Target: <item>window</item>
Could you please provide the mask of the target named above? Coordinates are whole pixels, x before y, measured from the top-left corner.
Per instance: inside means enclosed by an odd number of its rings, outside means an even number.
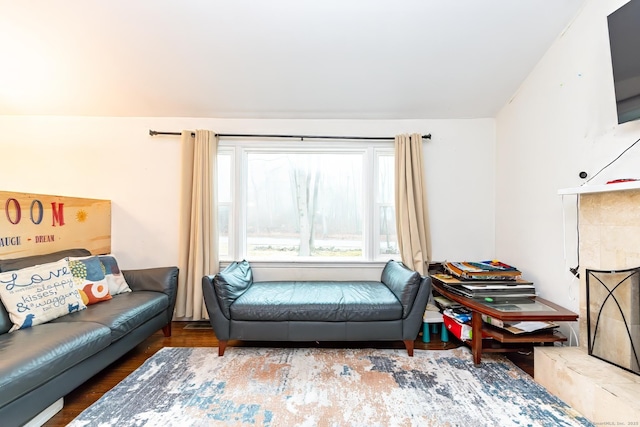
[[[394,167],[393,148],[386,144],[349,143],[316,145],[309,143],[282,144],[221,141],[218,156],[219,251],[221,259],[282,260],[338,260],[369,261],[394,258],[398,253],[395,223],[393,171]]]
[[[228,259],[232,257],[233,251],[230,245],[230,231],[232,228],[231,218],[232,204],[232,192],[233,183],[232,176],[233,152],[227,151],[218,152],[217,161],[218,195],[217,199],[218,203],[218,219],[219,257],[222,259]]]
[[[393,153],[379,153],[377,161],[377,172],[375,175],[377,179],[376,206],[378,223],[375,228],[378,232],[375,236],[377,240],[380,255],[384,255],[399,254],[397,241],[395,211],[394,175],[395,159]]]

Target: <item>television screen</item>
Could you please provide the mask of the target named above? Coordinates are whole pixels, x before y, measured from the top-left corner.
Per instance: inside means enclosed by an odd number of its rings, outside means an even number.
[[[608,16],[609,38],[611,53],[618,120],[618,124],[633,120],[640,119],[640,0],[632,0]]]

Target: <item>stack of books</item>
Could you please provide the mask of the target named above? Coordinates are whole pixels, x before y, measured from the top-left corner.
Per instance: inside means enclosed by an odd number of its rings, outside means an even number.
[[[521,278],[522,273],[514,267],[497,260],[490,261],[470,262],[444,262],[443,265],[446,271],[455,277],[466,280],[516,280]]]
[[[494,260],[492,261],[468,262],[443,262],[444,273],[436,273],[431,275],[433,279],[438,281],[451,292],[469,298],[525,298],[537,295],[533,282],[522,279],[522,273],[516,268],[500,261]]]

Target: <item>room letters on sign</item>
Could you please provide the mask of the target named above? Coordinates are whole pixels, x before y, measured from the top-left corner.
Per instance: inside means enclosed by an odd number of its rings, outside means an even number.
[[[95,254],[110,253],[111,216],[109,200],[90,199],[0,191],[0,205],[3,209],[0,219],[0,258],[10,258],[54,252],[59,250],[83,247]]]
[[[19,224],[22,218],[22,208],[19,201],[15,198],[7,198],[5,205],[5,212],[7,219],[11,224],[15,225]],[[31,202],[29,210],[31,223],[38,225],[42,222],[44,215],[44,210],[42,202],[37,199],[35,199]],[[52,226],[60,225],[60,226],[64,225],[64,215],[63,213],[64,203],[51,202]]]

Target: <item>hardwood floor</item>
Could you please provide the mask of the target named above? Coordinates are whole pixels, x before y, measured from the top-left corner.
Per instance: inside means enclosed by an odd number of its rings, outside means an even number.
[[[120,359],[65,397],[63,409],[46,423],[47,427],[65,426],[84,410],[141,365],[147,359],[160,349],[164,347],[217,347],[218,343],[214,334],[207,322],[172,322],[172,337],[164,337],[161,331],[157,332]],[[259,342],[248,342],[230,341],[227,351],[233,351],[233,347],[244,346],[286,347],[299,346],[304,347],[315,346],[319,347],[358,348],[404,348],[403,342],[365,342],[333,343],[329,342],[289,343]],[[447,343],[441,342],[437,335],[431,335],[431,343],[424,343],[420,336],[415,342],[415,349],[447,349],[464,345],[454,339]],[[523,370],[533,377],[533,354],[507,353],[508,357]],[[212,357],[217,357],[217,350],[212,350]]]

